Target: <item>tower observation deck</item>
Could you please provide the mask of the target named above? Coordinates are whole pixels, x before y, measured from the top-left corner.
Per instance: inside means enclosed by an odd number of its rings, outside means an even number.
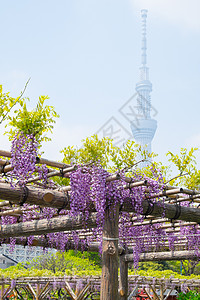
[[[152,84],[149,80],[149,70],[147,66],[147,48],[146,29],[147,9],[141,10],[142,24],[142,37],[141,58],[140,77],[140,81],[136,84],[137,100],[137,125],[133,122],[131,122],[131,128],[133,136],[136,142],[143,146],[146,146],[149,153],[151,152],[151,143],[155,134],[157,127],[157,121],[151,118],[151,98],[150,94],[152,90]]]

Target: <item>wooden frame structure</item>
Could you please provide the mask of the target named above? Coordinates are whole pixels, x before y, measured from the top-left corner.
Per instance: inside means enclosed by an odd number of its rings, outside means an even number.
[[[101,283],[101,276],[89,276],[81,278],[77,276],[66,276],[64,277],[30,277],[18,278],[14,280],[8,278],[0,279],[0,299],[4,300],[12,294],[15,299],[22,299],[22,292],[24,297],[31,295],[35,300],[39,300],[47,299],[48,296],[52,297],[55,292],[59,293],[64,292],[71,296],[73,300],[85,299],[80,297],[81,295],[85,296],[86,300],[89,295],[99,294]],[[179,290],[184,289],[188,291],[194,289],[198,291],[200,290],[200,279],[192,279],[188,280],[184,279],[180,279],[172,277],[168,278],[161,278],[147,277],[136,275],[129,275],[129,295],[128,300],[132,300],[132,297],[137,296],[139,290],[141,289],[146,292],[150,300],[156,299],[161,300],[167,299],[171,292],[175,289]],[[122,299],[123,299],[122,290],[119,290]],[[164,295],[167,290],[167,296]]]
[[[97,214],[95,211],[95,207],[91,207],[91,212],[87,222],[87,232],[83,225],[83,218],[79,216],[73,219],[62,211],[70,209],[70,186],[55,186],[51,189],[47,189],[46,186],[41,184],[40,179],[37,175],[29,180],[24,188],[16,186],[13,189],[7,181],[9,177],[9,173],[12,169],[9,160],[11,153],[7,151],[0,151],[0,155],[5,157],[0,162],[0,172],[3,176],[0,180],[0,197],[3,201],[0,204],[0,217],[13,216],[18,218],[18,223],[5,225],[1,225],[0,230],[0,235],[1,243],[8,243],[10,237],[16,238],[16,243],[27,245],[26,239],[19,238],[22,237],[34,236],[32,243],[33,246],[53,247],[57,248],[57,244],[50,243],[46,237],[47,233],[63,232],[69,235],[72,230],[76,230],[82,241],[93,234],[89,229],[94,229],[97,225]],[[133,260],[133,255],[130,254],[132,244],[125,248],[120,245],[119,236],[119,212],[123,211],[128,213],[132,222],[132,226],[143,226],[151,224],[156,224],[168,232],[172,231],[178,234],[181,227],[194,226],[198,228],[200,221],[200,210],[198,206],[200,202],[200,192],[193,190],[168,186],[165,186],[163,191],[152,196],[144,198],[142,202],[143,211],[147,213],[149,210],[149,200],[152,198],[163,199],[162,207],[159,202],[155,202],[152,209],[150,209],[150,213],[142,223],[138,222],[134,216],[135,208],[125,202],[121,207],[118,205],[114,207],[108,206],[105,212],[105,219],[102,234],[102,266],[101,289],[101,300],[127,299],[128,295],[128,262]],[[185,242],[186,236],[175,243],[176,250],[171,252],[168,247],[165,251],[155,252],[153,245],[151,253],[143,253],[139,256],[141,261],[149,260],[198,259],[196,251],[188,250]],[[36,160],[38,164],[46,164],[49,168],[48,178],[59,176],[69,178],[70,173],[76,170],[76,165],[71,166],[58,162],[52,161],[42,158]],[[26,211],[32,207],[32,205],[54,208],[57,210],[52,218],[36,219],[29,221],[21,222],[21,218]],[[134,178],[125,178],[126,184],[125,188],[133,190],[139,186],[144,186],[148,190],[148,180],[134,181]],[[98,236],[95,242],[85,244],[85,250],[97,251],[99,245]],[[66,249],[82,248],[81,244],[76,244],[76,246],[70,238]],[[106,180],[109,181],[120,180],[119,174],[110,175]],[[120,256],[120,268],[119,291],[118,290],[118,259]],[[193,207],[182,205],[185,203],[192,203]],[[25,203],[30,206],[24,208]]]

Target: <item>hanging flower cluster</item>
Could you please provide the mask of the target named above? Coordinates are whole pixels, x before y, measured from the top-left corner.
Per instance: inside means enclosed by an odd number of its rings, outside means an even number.
[[[84,229],[67,233],[63,232],[53,233],[49,233],[40,237],[45,241],[47,245],[63,250],[70,248],[72,240],[76,248],[82,243],[82,249],[90,243],[94,241],[102,242],[101,238],[103,228],[106,209],[110,206],[114,208],[119,205],[121,207],[126,204],[132,206],[134,211],[131,215],[125,211],[120,211],[119,224],[119,239],[121,246],[126,247],[132,244],[133,250],[134,262],[135,268],[138,264],[140,255],[143,252],[153,251],[151,249],[164,249],[167,243],[169,249],[173,251],[175,248],[175,243],[181,240],[174,232],[167,232],[158,224],[152,224],[142,225],[146,215],[148,215],[155,202],[159,204],[162,209],[164,218],[163,202],[154,196],[164,189],[163,179],[160,171],[152,165],[151,169],[154,179],[150,179],[140,174],[132,174],[133,181],[128,184],[124,172],[119,172],[119,180],[112,180],[111,175],[108,171],[104,170],[100,163],[86,165],[79,165],[70,175],[70,211],[62,209],[62,214],[69,215],[73,218],[82,215],[84,222]],[[33,135],[25,135],[19,132],[15,137],[12,143],[11,154],[11,165],[13,169],[11,173],[11,182],[12,186],[18,185],[24,187],[29,179],[36,173],[37,141]],[[57,210],[52,208],[41,208],[38,206],[30,206],[26,203],[23,205],[24,211],[20,221],[24,222],[36,219],[50,219],[59,213]],[[186,243],[189,250],[194,249],[197,253],[200,245],[200,232],[194,225],[180,228],[180,234],[186,236]],[[92,210],[97,212],[97,228],[92,228],[92,235],[86,235],[85,239],[80,238],[79,233],[83,234],[87,232],[87,222]],[[53,188],[53,184],[48,185],[47,178],[48,171],[47,166],[43,165],[37,168],[37,174],[39,175],[41,182]],[[1,224],[13,224],[19,221],[18,217],[6,216],[1,218]],[[131,183],[140,181],[147,180],[147,186],[140,185],[131,187]],[[143,211],[143,202],[145,198],[149,201],[149,207],[147,211]],[[14,238],[10,238],[10,245],[13,250],[16,241]],[[34,239],[31,235],[27,240],[27,244],[30,246]]]
[[[11,182],[15,179],[18,185],[20,186],[24,186],[29,178],[31,178],[33,174],[35,171],[35,165],[36,161],[38,144],[35,138],[32,134],[30,135],[25,135],[21,132],[17,134],[16,134],[12,142],[11,151],[11,160],[10,162],[13,169],[12,173],[11,174]]]

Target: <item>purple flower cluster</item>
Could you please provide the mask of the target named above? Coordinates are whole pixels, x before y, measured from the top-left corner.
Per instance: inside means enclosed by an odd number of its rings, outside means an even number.
[[[37,168],[38,173],[38,177],[39,176],[41,181],[43,182],[45,186],[47,185],[48,177],[47,178],[48,170],[48,169],[46,165],[44,164],[42,165]]]
[[[91,181],[91,175],[88,168],[84,166],[79,166],[76,171],[72,173],[70,177],[71,181],[71,196],[70,209],[71,216],[75,217],[79,214],[82,214],[86,221],[88,219],[89,215],[90,207],[91,203],[90,199],[91,189],[90,191]]]
[[[10,244],[9,251],[12,253],[14,251],[16,243],[16,239],[12,237],[10,237]]]
[[[126,184],[124,174],[120,173],[121,180],[109,181],[107,183],[106,178],[111,175],[98,164],[89,167],[79,166],[77,170],[71,174],[71,216],[75,217],[80,214],[85,217],[86,224],[92,205],[97,212],[97,227],[94,231],[94,233],[87,242],[90,242],[95,239],[101,242],[101,235],[103,226],[106,207],[111,206],[115,207],[115,205],[119,204],[123,205],[125,202],[132,205],[135,211],[134,217],[136,217],[137,222],[141,222],[145,219],[141,215],[144,213],[142,203],[145,197],[151,197],[162,190],[159,183],[153,180],[148,180],[148,192],[144,186],[138,186],[131,189],[124,188]],[[122,212],[120,213],[119,228],[119,234],[121,245],[126,246],[134,241],[133,251],[134,255],[134,263],[137,267],[139,260],[139,256],[141,252],[149,250],[152,246],[157,247],[163,247],[165,232],[160,229],[159,225],[137,226],[135,228],[128,213]],[[144,179],[141,175],[135,175],[134,181],[138,181]],[[162,182],[162,178],[159,172],[159,181]],[[157,202],[157,198],[150,200],[153,202]],[[74,235],[74,242],[76,239]],[[154,169],[154,173],[157,174]]]
[[[13,171],[11,173],[11,181],[12,183],[14,179],[18,181],[15,183],[21,185],[19,186],[24,186],[29,178],[31,178],[31,177],[35,171],[35,167],[37,152],[38,145],[36,140],[34,136],[32,135],[25,135],[21,132],[20,132],[15,135],[15,136],[12,142],[11,151],[11,166],[13,167]]]
[[[119,227],[119,238],[121,245],[125,247],[132,243],[133,247],[134,261],[134,266],[138,267],[139,258],[141,253],[151,251],[154,249],[164,249],[167,240],[170,251],[175,250],[175,242],[179,239],[173,232],[167,233],[161,228],[160,224],[150,224],[144,225],[139,223],[144,221],[146,211],[143,211],[143,200],[147,199],[152,207],[155,202],[159,203],[164,215],[163,204],[159,197],[152,196],[159,193],[163,190],[164,184],[161,171],[156,169],[155,165],[151,165],[151,172],[155,179],[150,179],[140,174],[133,174],[133,181],[140,181],[146,179],[148,183],[147,186],[136,186],[127,188],[127,183],[123,172],[120,173],[120,180],[108,181],[107,179],[111,174],[103,169],[101,165],[98,163],[89,166],[79,165],[77,169],[70,174],[70,183],[71,187],[70,200],[70,211],[63,210],[63,213],[69,214],[73,219],[80,215],[83,217],[85,229],[78,231],[74,231],[67,233],[62,232],[54,233],[50,233],[42,237],[48,247],[51,246],[65,251],[73,240],[76,249],[82,242],[82,250],[90,243],[94,241],[100,242],[100,251],[102,246],[102,234],[106,208],[110,206],[115,207],[122,205],[127,204],[133,207],[135,212],[131,214],[122,211],[120,212]],[[11,156],[11,164],[13,168],[11,175],[11,182],[24,187],[28,179],[31,178],[36,170],[37,143],[33,135],[25,135],[22,133],[18,133],[12,143]],[[23,209],[25,209],[22,218],[23,222],[35,219],[51,219],[57,212],[54,208],[41,208],[38,206],[31,206],[24,204]],[[193,249],[198,251],[200,243],[200,233],[196,226],[189,226],[180,228],[180,233],[186,237],[187,245],[188,249]],[[87,221],[91,212],[95,210],[97,213],[97,228],[92,229],[92,234],[83,239],[80,238],[81,234],[87,233]],[[48,170],[46,166],[42,165],[37,170],[41,181],[48,187],[47,178]],[[1,218],[1,224],[13,224],[17,222],[17,217],[6,216]],[[29,246],[31,246],[34,238],[30,236],[27,241]],[[10,242],[12,250],[15,244],[15,239],[11,237]],[[134,227],[134,222],[138,223]]]

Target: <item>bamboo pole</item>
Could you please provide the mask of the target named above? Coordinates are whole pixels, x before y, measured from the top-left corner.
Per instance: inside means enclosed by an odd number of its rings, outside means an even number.
[[[10,204],[10,202],[8,201],[4,201],[0,202],[0,208],[3,207],[11,205]]]
[[[71,172],[76,170],[77,166],[75,165],[73,166],[71,166],[63,169],[62,172],[63,176],[67,173]],[[55,170],[51,172],[46,175],[47,177],[48,178],[57,176],[61,176],[61,174],[60,170]],[[31,178],[27,181],[27,183],[31,183],[39,180],[42,178],[39,176],[35,176],[37,177]]]
[[[174,200],[174,199],[168,198],[165,200],[171,203],[172,204],[177,202],[178,203],[179,203],[187,201],[196,203],[200,203],[200,194],[195,194],[197,195],[191,195],[188,197],[176,197],[178,198]]]
[[[0,166],[5,166],[10,164],[11,163],[7,160],[0,159]]]
[[[18,215],[22,215],[23,213],[22,209],[18,208],[10,210],[6,210],[2,212],[0,212],[0,216],[4,216],[8,215],[13,216]]]
[[[152,216],[159,217],[163,217],[163,215],[170,220],[172,219],[173,220],[177,213],[177,206],[175,205],[163,203],[165,204],[163,204],[156,202],[153,207],[153,211],[151,213]],[[200,209],[196,208],[187,207],[181,206],[179,216],[175,219],[184,221],[200,223]],[[130,212],[134,212],[134,207],[128,203],[124,203],[123,208],[122,206],[122,211]],[[142,202],[143,211],[145,212],[148,210],[149,204],[148,200],[145,198]]]
[[[171,189],[161,192],[158,193],[150,196],[147,196],[145,197],[149,199],[162,197],[178,194],[185,194],[193,196],[195,195],[199,195],[199,192],[194,190],[190,190],[185,188],[174,188],[172,189]]]
[[[166,221],[162,220],[158,220],[146,221],[139,223],[140,222],[136,223],[135,223],[130,227],[135,227],[148,225],[152,225],[164,223],[166,222],[167,224],[162,225],[161,224],[159,228],[163,229],[172,228],[176,228],[186,226],[199,225],[195,222],[187,222],[181,223],[178,221],[169,222],[169,221],[167,218]]]
[[[58,162],[46,159],[47,158],[41,158],[37,157],[36,159],[36,163],[43,164],[45,164],[52,167],[61,168],[65,168],[70,166],[70,165],[60,162]],[[0,150],[0,156],[5,156],[3,157],[11,158],[11,153],[10,151]]]

